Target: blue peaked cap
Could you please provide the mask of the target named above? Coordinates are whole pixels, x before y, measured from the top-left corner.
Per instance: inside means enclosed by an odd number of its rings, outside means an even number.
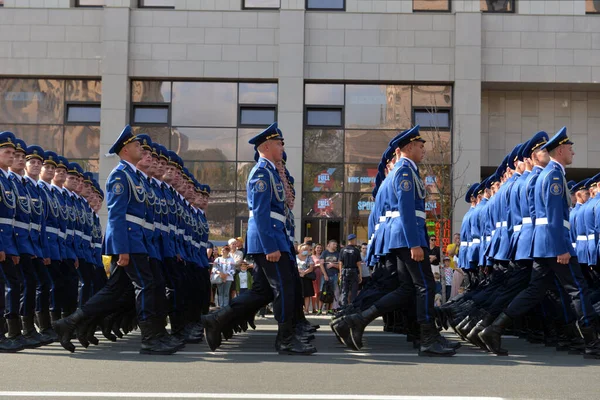
[[[123,148],[123,147],[132,142],[138,140],[138,137],[134,134],[130,125],[126,125],[117,139],[113,145],[109,150],[109,154],[118,154]]]
[[[475,190],[479,187],[479,182],[477,182],[470,185],[470,186],[466,193],[465,197],[465,201],[468,203],[472,203],[471,202],[470,198],[475,195],[474,194]]]
[[[33,145],[27,147],[26,152],[26,160],[33,159],[31,158],[36,158],[42,161],[44,160],[45,152],[41,146]]]
[[[542,146],[541,149],[547,149],[545,150],[550,151],[561,145],[566,144],[574,144],[567,135],[567,128],[563,127],[550,139],[549,139],[547,143]]]
[[[259,146],[263,143],[269,140],[283,140],[283,136],[281,131],[278,127],[278,125],[276,121],[267,128],[249,140],[248,143],[254,145],[256,149]]]

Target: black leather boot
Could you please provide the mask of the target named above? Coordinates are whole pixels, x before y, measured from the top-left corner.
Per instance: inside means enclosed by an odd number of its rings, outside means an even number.
[[[277,345],[276,346],[279,354],[296,355],[309,355],[314,353],[317,351],[315,347],[310,344],[301,342],[294,333],[294,328],[293,324],[290,320],[289,322],[281,323],[278,326],[279,329],[276,341]]]
[[[103,318],[103,319],[100,324],[101,326],[101,330],[104,337],[108,340],[112,342],[116,342],[117,341],[117,337],[111,331],[113,320],[116,315],[117,314],[113,313]]]
[[[346,345],[356,350],[362,349],[363,345],[362,337],[366,327],[381,314],[375,305],[361,312],[347,316],[344,320],[345,323],[348,327],[349,335],[341,336]]]
[[[88,324],[85,332],[87,341],[95,346],[99,345],[99,341],[95,334],[99,324],[102,320],[102,318],[93,318]]]
[[[74,313],[67,317],[55,322],[53,325],[53,329],[57,334],[59,338],[59,341],[63,348],[64,348],[72,353],[75,351],[75,346],[71,342],[71,338],[73,333],[77,330],[78,326],[82,324],[87,317],[87,316],[81,309],[77,309]]]
[[[600,340],[598,339],[598,335],[595,324],[590,326],[580,327],[580,330],[582,334],[585,344],[584,358],[589,359],[600,359]]]
[[[169,355],[175,353],[177,349],[161,341],[161,330],[156,321],[154,320],[150,320],[148,321],[139,321],[138,323],[142,336],[141,347],[139,351],[140,354],[157,355]]]
[[[490,326],[486,327],[483,331],[479,333],[479,337],[487,347],[489,351],[494,353],[498,355],[502,355],[504,356],[508,355],[508,351],[501,347],[501,337],[504,330],[512,321],[510,317],[504,313],[501,313],[494,321]]]
[[[221,344],[221,331],[232,321],[235,316],[235,312],[230,306],[226,306],[213,313],[202,316],[202,323],[204,327],[206,341],[212,351],[215,351]]]
[[[544,319],[543,324],[544,339],[544,343],[545,347],[555,347],[558,343],[558,335],[556,327],[553,321],[548,319]]]
[[[9,332],[9,337],[4,336],[7,332],[7,328],[5,328],[4,320],[0,318],[0,353],[11,353],[19,351],[24,349],[23,345],[17,340],[13,336],[11,339],[11,335]],[[17,334],[20,334],[20,331],[18,331],[18,325],[17,327]]]
[[[51,320],[49,311],[44,311],[42,312],[36,312],[36,316],[38,323],[40,334],[47,336],[54,341],[58,341],[58,335],[54,331],[51,326]]]
[[[37,332],[34,323],[34,318],[33,314],[28,316],[21,316],[21,319],[23,332],[22,334],[24,338],[34,340],[40,342],[41,345],[45,345],[53,343],[55,341],[47,335],[43,335]]]
[[[455,355],[456,351],[451,348],[445,347],[440,339],[440,335],[438,330],[434,323],[420,324],[420,334],[421,344],[419,350],[419,356],[436,357],[447,357]]]
[[[345,317],[341,317],[331,321],[329,325],[331,329],[339,343],[345,345],[345,344],[340,335],[338,331],[338,326],[339,328],[340,323],[342,323]]]
[[[487,347],[479,337],[479,333],[483,331],[487,327],[493,323],[494,319],[490,314],[483,310],[481,320],[477,322],[477,323],[471,330],[467,335],[466,338],[469,342],[485,351],[489,351]]]
[[[480,320],[480,316],[483,315],[481,311],[478,310],[472,313],[471,312],[468,322],[464,324],[459,328],[457,326],[457,329],[460,335],[466,340],[468,341],[467,336]]]

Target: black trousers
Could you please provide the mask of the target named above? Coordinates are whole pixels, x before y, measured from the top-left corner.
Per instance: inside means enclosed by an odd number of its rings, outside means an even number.
[[[342,269],[341,292],[341,307],[347,306],[349,302],[353,302],[357,295],[359,282],[358,281],[358,269],[348,268]]]
[[[48,270],[48,266],[44,265],[43,259],[39,258],[32,259],[34,270],[33,270],[36,281],[35,312],[49,311],[50,303],[50,295],[51,279]]]
[[[492,304],[487,308],[487,312],[494,317],[498,316],[510,303],[519,293],[525,289],[530,281],[533,261],[531,260],[518,260],[507,277],[504,285],[491,296],[493,300]]]
[[[293,269],[289,253],[282,253],[279,261],[275,263],[266,260],[266,254],[254,254],[255,265],[254,278],[252,289],[233,299],[230,305],[238,315],[246,315],[273,301],[274,318],[280,323],[282,323],[293,320],[295,308],[295,296],[296,284],[293,273]]]
[[[155,286],[155,292],[154,296],[156,300],[156,314],[162,318],[166,317],[168,313],[168,307],[166,298],[165,279],[163,273],[162,263],[160,260],[153,258],[149,258],[149,264],[154,278]]]
[[[410,248],[392,249],[390,254],[386,259],[386,263],[396,263],[398,273],[399,287],[395,290],[385,296],[374,304],[380,312],[390,312],[404,306],[414,299],[416,303],[417,320],[419,324],[432,323],[434,319],[433,311],[434,307],[435,283],[429,259],[430,248],[423,248],[424,254],[424,260],[420,262],[414,261],[411,257]]]
[[[353,301],[352,304],[362,310],[366,310],[386,295],[399,287],[399,283],[396,262],[385,263],[385,259],[381,258],[379,263],[373,271],[370,284],[368,288],[364,288]],[[395,262],[395,257],[392,258]]]
[[[93,268],[92,282],[93,284],[93,291],[92,296],[99,291],[104,287],[107,281],[107,276],[105,271],[104,266],[98,266],[94,265]]]
[[[84,260],[86,259],[79,258],[79,266],[77,270],[79,281],[78,302],[80,307],[87,302],[93,293],[93,266],[89,263]]]
[[[78,294],[79,276],[76,268],[75,267],[75,259],[67,259],[62,261],[60,267],[63,278],[64,286],[63,302],[62,307],[62,312],[68,313],[70,314],[76,310],[78,301]]]
[[[4,262],[0,263],[0,279],[4,293],[0,300],[0,308],[3,312],[3,316],[7,319],[11,319],[15,318],[19,315],[21,276],[17,267],[13,262],[11,256],[7,255]]]
[[[568,265],[559,264],[555,256],[551,258],[536,258],[533,264],[531,278],[527,288],[518,294],[516,298],[511,302],[505,312],[509,317],[514,318],[522,316],[539,303],[544,297],[547,291],[554,283],[554,277],[556,277],[569,296],[576,313],[581,326],[588,326],[592,324],[596,317],[596,315],[588,295],[588,287],[579,265],[575,257],[572,257]]]
[[[183,265],[178,263],[175,258],[165,258],[162,265],[163,269],[163,274],[165,281],[165,289],[167,304],[167,309],[169,313],[183,311],[184,305],[184,276]]]
[[[210,276],[210,267],[201,267],[197,269],[200,282],[201,307],[201,314],[203,315],[208,314],[210,306],[211,289]]]
[[[34,315],[35,307],[35,301],[37,281],[35,275],[35,268],[33,264],[32,256],[27,254],[20,254],[19,270],[21,275],[21,282],[19,315],[24,316],[30,316]]]
[[[185,273],[184,288],[184,306],[187,322],[195,322],[201,317],[201,303],[203,297],[200,292],[201,288],[200,268],[196,263],[186,262],[184,269]]]
[[[50,265],[47,266],[47,270],[49,275],[50,284],[49,293],[49,310],[53,312],[60,312],[64,303],[65,287],[65,278],[63,275],[61,267],[61,260],[52,260]]]

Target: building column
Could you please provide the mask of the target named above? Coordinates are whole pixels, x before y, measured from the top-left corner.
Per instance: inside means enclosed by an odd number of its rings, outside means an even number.
[[[280,14],[279,47],[278,114],[278,123],[284,135],[286,152],[288,156],[287,167],[290,173],[295,178],[296,202],[293,211],[295,218],[296,230],[295,234],[298,241],[302,240],[301,214],[302,210],[302,190],[303,172],[302,165],[303,143],[303,108],[304,52],[304,23],[305,19],[304,6],[304,1],[282,1]]]
[[[106,179],[118,162],[118,157],[105,157],[112,145],[118,137],[123,128],[129,121],[130,82],[128,75],[128,62],[130,23],[130,7],[134,6],[135,0],[107,0],[104,10],[103,37],[103,56],[101,69],[102,87],[101,112],[100,157],[100,187],[105,187]],[[106,219],[106,209],[103,207],[101,218]]]
[[[482,15],[478,10],[470,12],[457,12],[455,27],[455,79],[454,92],[453,149],[453,197],[455,204],[453,214],[452,233],[459,231],[462,219],[469,206],[463,199],[469,184],[479,182],[481,166],[481,93],[482,70],[481,61],[482,52],[481,48],[482,36]]]

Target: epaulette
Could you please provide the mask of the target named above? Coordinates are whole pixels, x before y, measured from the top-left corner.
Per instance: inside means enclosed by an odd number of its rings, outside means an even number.
[[[267,161],[263,159],[258,162],[258,167],[261,168],[266,168],[268,167],[268,163]]]

